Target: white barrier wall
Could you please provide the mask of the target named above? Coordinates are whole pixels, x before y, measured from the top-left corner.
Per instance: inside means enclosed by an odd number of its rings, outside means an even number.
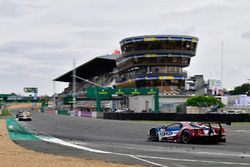
[[[97,112],[92,112],[91,118],[97,118]]]

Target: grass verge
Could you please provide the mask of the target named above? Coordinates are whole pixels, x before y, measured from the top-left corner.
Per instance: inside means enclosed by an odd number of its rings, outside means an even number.
[[[11,115],[8,109],[6,108],[5,107],[2,111],[1,117],[2,116],[10,116]]]

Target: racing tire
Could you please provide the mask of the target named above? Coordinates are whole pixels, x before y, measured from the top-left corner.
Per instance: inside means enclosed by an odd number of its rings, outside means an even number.
[[[149,135],[150,142],[151,141],[155,141],[153,142],[158,141],[159,141],[158,135],[156,131],[156,129],[151,129]]]
[[[185,144],[188,144],[190,142],[191,136],[189,131],[188,130],[184,130],[181,134],[181,142]]]

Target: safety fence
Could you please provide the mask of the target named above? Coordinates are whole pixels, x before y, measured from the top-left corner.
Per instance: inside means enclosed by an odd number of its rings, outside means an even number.
[[[150,120],[171,121],[191,121],[193,122],[198,121],[223,122],[250,122],[250,114],[187,114],[167,113],[123,113],[103,112],[98,112],[80,111],[60,110],[45,110],[45,112],[54,114],[63,115],[73,116],[77,117],[94,118],[106,119],[119,120]]]
[[[150,120],[179,121],[190,121],[192,122],[198,121],[225,122],[250,122],[250,115],[248,114],[186,114],[168,113],[103,113],[103,117],[104,119],[123,120]]]

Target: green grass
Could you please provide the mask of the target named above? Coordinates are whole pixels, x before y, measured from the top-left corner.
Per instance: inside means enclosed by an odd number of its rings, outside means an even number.
[[[8,109],[4,108],[2,111],[2,115],[0,116],[7,116],[11,115]]]

